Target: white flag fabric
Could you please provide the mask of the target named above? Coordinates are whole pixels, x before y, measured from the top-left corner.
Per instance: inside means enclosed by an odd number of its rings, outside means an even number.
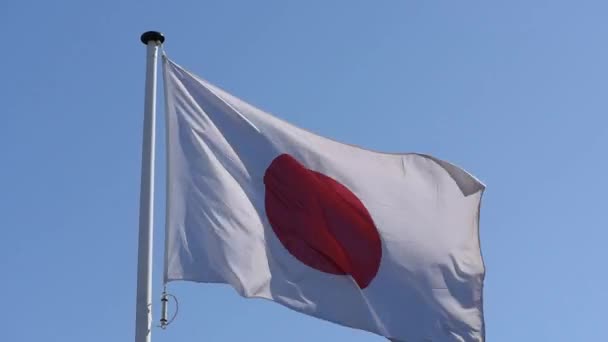
[[[462,169],[432,156],[410,153],[399,154],[379,153],[330,140],[294,126],[251,106],[164,58],[164,69],[167,110],[167,130],[168,168],[165,282],[178,280],[230,284],[241,296],[269,299],[299,312],[351,327],[366,330],[397,341],[484,341],[482,301],[484,267],[480,250],[478,227],[479,208],[484,185]]]

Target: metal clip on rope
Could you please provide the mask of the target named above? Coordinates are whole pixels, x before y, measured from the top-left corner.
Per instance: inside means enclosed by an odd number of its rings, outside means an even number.
[[[168,295],[165,288],[161,296],[161,311],[160,326],[162,329],[166,329],[167,325],[168,327],[169,322],[167,318],[168,306]]]

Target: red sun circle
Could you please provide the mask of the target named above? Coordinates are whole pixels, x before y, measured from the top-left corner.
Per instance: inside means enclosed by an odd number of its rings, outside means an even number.
[[[297,259],[308,266],[323,272],[339,275],[350,275],[362,289],[367,287],[377,274],[382,255],[381,240],[377,229],[367,209],[354,193],[337,181],[321,173],[308,169],[289,154],[282,154],[273,160],[264,175],[266,213],[273,231],[286,249]]]

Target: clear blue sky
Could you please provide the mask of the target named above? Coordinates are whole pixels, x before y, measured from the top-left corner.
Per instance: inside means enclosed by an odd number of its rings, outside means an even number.
[[[605,341],[608,300],[608,197],[608,43],[608,4],[604,1],[363,1],[148,1],[146,6],[127,1],[7,1],[0,2],[0,31],[2,35],[2,80],[0,84],[0,294],[0,341],[133,341],[134,325],[136,251],[145,50],[138,37],[146,29],[162,30],[167,38],[165,49],[176,62],[248,101],[298,125],[342,141],[381,150],[426,152],[459,164],[483,180],[488,187],[482,208],[481,238],[487,269],[485,303],[488,341]],[[169,289],[181,299],[179,319],[166,331],[154,330],[153,341],[338,341],[361,342],[384,341],[380,337],[306,317],[266,301],[242,299],[228,286],[175,283]],[[159,120],[155,269],[155,298],[160,294],[164,196],[164,123],[161,110]]]

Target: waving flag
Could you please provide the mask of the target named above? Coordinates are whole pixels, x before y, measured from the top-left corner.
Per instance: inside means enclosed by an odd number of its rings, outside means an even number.
[[[351,327],[365,330],[399,341],[483,341],[482,291],[484,274],[478,235],[479,208],[484,186],[467,172],[449,163],[431,156],[412,153],[392,154],[375,152],[327,139],[291,125],[246,103],[192,74],[165,58],[164,63],[168,133],[168,176],[165,281],[181,280],[230,284],[242,296],[270,299],[296,311]]]

